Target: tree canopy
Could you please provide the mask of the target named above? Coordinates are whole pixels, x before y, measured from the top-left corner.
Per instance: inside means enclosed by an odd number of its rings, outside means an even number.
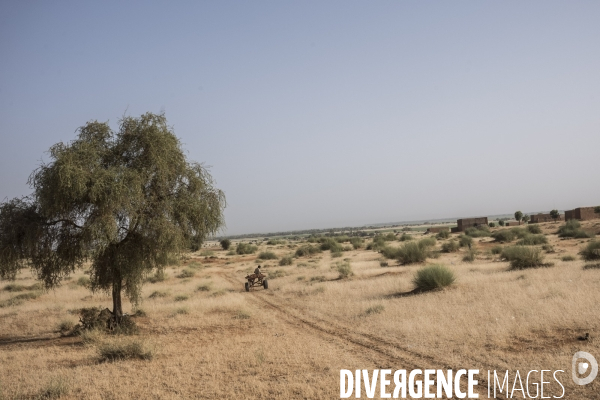
[[[122,314],[121,291],[135,304],[139,301],[143,280],[152,270],[162,270],[172,258],[193,247],[198,248],[204,240],[224,226],[225,195],[216,187],[208,170],[201,164],[188,161],[177,138],[168,125],[164,115],[146,113],[138,118],[126,117],[119,121],[119,131],[113,132],[107,123],[90,122],[79,128],[77,138],[69,143],[57,143],[49,149],[50,161],[39,166],[28,179],[34,193],[27,197],[9,200],[0,205],[0,279],[14,279],[19,270],[30,267],[48,289],[59,285],[64,278],[88,261],[92,290],[112,291],[114,316],[118,319]]]

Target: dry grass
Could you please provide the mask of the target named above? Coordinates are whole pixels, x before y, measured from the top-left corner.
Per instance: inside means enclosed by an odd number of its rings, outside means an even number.
[[[462,261],[465,252],[442,253],[435,263],[446,265],[458,279],[451,289],[411,295],[413,278],[423,264],[401,266],[394,262],[381,269],[381,254],[362,249],[343,252],[355,275],[350,279],[341,279],[329,252],[310,255],[294,265],[285,267],[285,275],[271,281],[268,291],[258,288],[246,294],[243,285],[245,273],[254,269],[256,254],[227,256],[217,243],[211,248],[216,258],[202,260],[204,267],[187,279],[169,279],[146,284],[143,293],[145,316],[135,317],[140,333],[125,337],[92,332],[76,337],[61,337],[57,327],[66,327],[77,318],[75,310],[85,307],[111,307],[111,299],[104,293],[91,294],[84,286],[69,285],[0,309],[0,399],[39,398],[43,393],[62,399],[159,399],[228,398],[266,399],[339,398],[339,369],[408,368],[471,368],[504,370],[569,369],[573,353],[580,349],[600,356],[600,339],[582,343],[575,338],[588,331],[592,338],[599,337],[600,268],[584,268],[584,260],[561,261],[567,255],[575,256],[588,243],[557,239],[555,224],[539,224],[556,254],[546,254],[546,262],[555,262],[555,267],[509,271],[509,262],[480,258],[468,263]],[[114,361],[100,363],[102,349],[125,347],[131,343],[139,343],[140,354],[151,353],[152,359],[114,357]],[[577,388],[566,373],[563,380],[569,399],[590,399],[597,395],[598,383]],[[483,254],[493,248],[490,238],[475,238],[472,246]],[[262,243],[257,251],[274,251],[280,259],[296,248],[268,248]],[[36,283],[28,274],[20,274],[15,284],[28,287]],[[1,290],[0,303],[27,291]],[[276,260],[264,266],[267,276],[280,269]],[[179,276],[182,267],[166,269],[167,276]],[[186,263],[201,262],[194,254]],[[187,301],[175,302],[179,296],[187,296]],[[78,271],[73,281],[85,275]],[[127,303],[125,309],[135,310]]]

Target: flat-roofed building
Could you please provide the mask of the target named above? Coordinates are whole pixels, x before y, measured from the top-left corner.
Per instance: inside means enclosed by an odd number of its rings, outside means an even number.
[[[580,207],[572,210],[565,211],[565,220],[575,219],[578,220],[589,220],[597,218],[600,218],[600,214],[595,212],[595,207]]]
[[[468,228],[473,227],[484,226],[482,225],[488,226],[488,217],[478,217],[476,218],[469,218],[457,219],[457,228],[452,228],[452,232],[463,232]]]

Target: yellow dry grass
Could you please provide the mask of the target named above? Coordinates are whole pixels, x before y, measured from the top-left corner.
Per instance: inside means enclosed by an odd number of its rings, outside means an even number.
[[[588,240],[559,240],[554,233],[559,224],[541,225],[557,252],[546,254],[546,261],[554,262],[554,267],[508,272],[508,265],[489,253],[491,238],[474,239],[479,253],[475,263],[462,262],[464,249],[427,262],[447,265],[457,275],[457,284],[447,290],[411,295],[413,274],[423,265],[401,266],[391,259],[385,268],[380,267],[381,255],[364,249],[344,252],[342,258],[331,258],[329,251],[309,258],[295,259],[292,266],[277,266],[277,260],[263,262],[267,275],[282,275],[269,281],[269,290],[243,291],[244,275],[256,267],[255,255],[229,256],[214,243],[209,253],[197,252],[177,267],[167,268],[168,280],[145,284],[141,307],[148,316],[136,318],[141,331],[134,337],[103,335],[80,337],[61,337],[57,327],[64,322],[77,323],[76,309],[93,306],[110,307],[111,299],[103,294],[92,294],[77,282],[84,272],[79,272],[60,288],[24,302],[0,308],[0,399],[38,398],[42,395],[64,399],[141,399],[244,398],[253,399],[292,398],[339,398],[339,369],[480,368],[482,378],[488,370],[564,369],[563,380],[569,399],[592,399],[600,391],[600,378],[588,386],[576,387],[570,379],[570,361],[575,352],[581,350],[600,356],[600,269],[584,270],[577,253]],[[99,361],[99,345],[137,339],[155,354],[152,360]],[[332,264],[349,260],[355,276],[340,280]],[[294,252],[293,246],[260,244],[259,251],[272,250],[280,257]],[[24,286],[36,283],[27,273],[20,274],[16,282]],[[0,290],[0,303],[19,294],[4,290]],[[185,268],[196,272],[192,278],[177,278]],[[593,339],[583,342],[576,338],[588,331]],[[578,260],[565,263],[560,259],[570,253]],[[583,226],[598,230],[593,222]],[[163,295],[150,298],[155,291]]]

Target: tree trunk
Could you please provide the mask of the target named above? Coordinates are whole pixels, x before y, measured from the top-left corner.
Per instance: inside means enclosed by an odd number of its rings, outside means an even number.
[[[112,291],[113,307],[113,314],[114,320],[117,325],[120,324],[121,320],[123,314],[122,309],[121,297],[122,281],[120,277],[116,277],[113,281]]]

